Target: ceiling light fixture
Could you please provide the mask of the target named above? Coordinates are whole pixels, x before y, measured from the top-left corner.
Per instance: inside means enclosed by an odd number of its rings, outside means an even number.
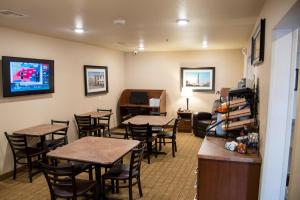
[[[138,50],[140,51],[144,51],[145,47],[144,49],[144,46],[139,46]]]
[[[122,19],[115,19],[114,21],[113,19],[113,24],[120,26],[124,26],[126,24],[126,20]]]
[[[78,34],[82,34],[86,32],[85,31],[83,28],[76,28],[75,27],[74,32]]]
[[[182,18],[184,19],[177,19],[176,21],[177,25],[182,26],[187,25],[190,21],[188,19]]]
[[[203,41],[202,44],[202,48],[208,48],[208,42],[207,41]]]

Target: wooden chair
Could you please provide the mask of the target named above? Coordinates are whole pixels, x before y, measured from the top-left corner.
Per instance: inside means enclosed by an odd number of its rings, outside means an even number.
[[[167,116],[167,112],[160,112],[150,111],[150,115],[155,116]],[[157,126],[159,127],[153,126],[152,127],[152,133],[156,133],[157,134],[165,129],[162,128],[164,127]],[[163,138],[158,138],[159,140],[159,146],[160,144],[159,148],[161,151],[161,145],[162,141],[161,141],[162,139],[165,146],[165,139]]]
[[[163,131],[157,134],[157,137],[160,139],[160,138],[167,139],[171,140],[172,141],[167,141],[164,143],[171,143],[172,145],[172,156],[175,157],[175,152],[177,152],[176,136],[178,125],[179,119],[177,118],[174,123],[172,132],[167,132]],[[159,144],[160,146],[161,148],[161,144]],[[161,140],[159,140],[160,141],[161,143]]]
[[[27,144],[26,136],[24,135],[10,135],[6,132],[5,131],[5,135],[11,148],[13,155],[14,164],[13,179],[16,179],[16,176],[17,164],[21,164],[25,165],[26,163],[28,170],[28,175],[30,183],[32,182],[32,176],[34,175],[32,171],[33,167],[33,158],[37,158],[37,160],[41,159],[42,154],[46,153],[47,149],[39,148],[28,147]],[[26,162],[22,162],[25,158]]]
[[[92,135],[97,136],[100,132],[102,127],[92,123],[92,119],[90,115],[88,116],[84,116],[74,115],[76,122],[78,130],[78,134],[79,138],[83,137],[84,136]]]
[[[122,164],[120,165],[116,165],[109,170],[109,171],[102,175],[102,182],[103,192],[105,189],[105,180],[110,179],[112,184],[112,188],[114,188],[114,181],[116,181],[116,187],[117,193],[119,192],[119,188],[123,188],[128,187],[129,191],[129,200],[133,200],[132,193],[132,186],[136,184],[138,184],[139,194],[141,198],[143,196],[140,177],[141,172],[141,163],[143,156],[143,154],[145,147],[144,143],[141,143],[137,148],[133,149],[131,153],[131,157],[129,166],[127,165]],[[123,180],[124,182],[128,180],[128,185],[122,186],[118,185],[120,180]],[[135,183],[133,180],[136,179]]]
[[[89,197],[88,192],[92,190],[94,191],[94,195],[90,198],[95,199],[95,187],[96,183],[92,180],[88,180],[78,179],[75,177],[78,173],[74,167],[74,166],[61,167],[53,166],[48,165],[40,162],[40,166],[43,171],[45,177],[47,181],[50,192],[51,198],[51,200],[54,200],[59,197],[59,198],[63,198],[76,200],[78,196],[82,196]]]
[[[128,125],[124,124],[121,123],[118,127],[118,129],[116,130],[104,131],[103,136],[105,137],[107,136],[112,138],[121,139],[129,139],[129,134]],[[132,117],[132,115],[128,115],[126,116],[121,120],[123,121],[128,119]]]
[[[102,128],[102,132],[103,134],[105,130],[110,131],[110,120],[112,113],[112,109],[97,109],[97,112],[109,112],[110,114],[106,116],[102,117],[98,119],[98,125]]]
[[[48,150],[52,150],[57,148],[58,147],[65,145],[68,143],[68,139],[67,134],[69,126],[69,121],[65,121],[51,120],[51,124],[62,124],[68,126],[65,129],[52,133],[51,139],[49,139],[45,140],[43,144],[39,143],[37,145],[41,147],[43,146],[48,148]],[[59,138],[58,138],[54,136],[59,136]]]
[[[148,160],[148,164],[150,164],[150,155],[152,152],[153,146],[154,148],[155,157],[157,157],[157,137],[156,135],[152,135],[151,126],[150,128],[149,124],[143,124],[139,125],[130,123],[128,123],[128,125],[132,138],[132,139],[141,141],[146,143],[147,156]],[[154,146],[153,144],[154,141]]]

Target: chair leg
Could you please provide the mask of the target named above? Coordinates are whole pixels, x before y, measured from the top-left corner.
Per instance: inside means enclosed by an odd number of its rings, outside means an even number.
[[[102,190],[103,194],[105,191],[105,179],[106,178],[102,177],[102,183],[101,181]]]
[[[163,139],[164,147],[166,145],[165,138],[164,136]]]
[[[119,180],[116,180],[116,193],[117,193],[121,192],[119,190]]]
[[[157,147],[157,139],[155,139],[155,157],[157,157],[158,148]]]
[[[161,151],[162,147],[162,138],[160,136],[159,141],[159,151]]]
[[[176,143],[172,142],[172,156],[175,157],[175,144]]]
[[[16,161],[17,163],[16,158],[14,158],[14,166],[13,177],[14,181],[16,178],[16,172],[17,165]]]
[[[93,180],[93,171],[92,173],[93,170],[91,165],[88,170],[89,178],[89,180]]]
[[[138,176],[137,179],[138,186],[139,192],[140,197],[143,197],[142,189],[141,185],[140,176]]]
[[[112,178],[111,180],[112,194],[116,193],[115,192],[115,187],[114,180]]]
[[[150,156],[152,145],[153,144],[149,143],[151,144],[147,143],[147,154],[148,164],[150,164]]]
[[[32,166],[31,157],[27,157],[27,163],[28,171],[28,175],[30,183],[32,183]]]
[[[129,179],[129,186],[128,184],[129,190],[129,200],[132,200],[133,199],[132,194],[132,179]]]
[[[176,140],[174,141],[175,145],[175,152],[177,152],[177,145]]]

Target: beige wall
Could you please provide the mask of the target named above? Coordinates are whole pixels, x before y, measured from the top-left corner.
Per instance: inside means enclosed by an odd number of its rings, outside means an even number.
[[[242,78],[243,70],[243,56],[241,50],[212,50],[208,51],[196,51],[174,52],[162,52],[140,53],[135,56],[129,53],[125,54],[126,76],[126,88],[149,89],[165,89],[167,92],[167,111],[170,115],[175,116],[176,112],[179,107],[184,108],[186,107],[186,102],[185,98],[180,96],[180,67],[216,67],[216,90],[218,90],[222,87],[235,87],[238,81]],[[217,96],[213,93],[197,92],[190,100],[190,109],[193,111],[211,111],[213,101]]]
[[[265,136],[267,124],[267,120],[269,95],[270,69],[271,71],[271,55],[272,33],[273,29],[296,1],[297,0],[266,0],[265,4],[257,21],[256,25],[253,30],[254,32],[258,23],[259,23],[261,18],[266,18],[265,49],[265,55],[264,62],[260,65],[256,67],[250,67],[256,78],[259,78],[259,86],[260,84],[259,93],[259,109],[260,131],[260,140],[261,144],[260,149],[261,155],[264,156],[265,142]],[[250,57],[251,49],[251,38],[249,38],[248,55]]]
[[[42,123],[48,123],[51,119],[70,120],[71,124],[69,132],[71,142],[77,135],[75,128],[73,115],[94,110],[98,107],[105,108],[111,108],[115,111],[117,105],[117,101],[124,87],[124,54],[120,52],[83,44],[16,31],[0,27],[0,55],[36,58],[52,59],[55,60],[55,93],[51,94],[9,98],[0,97],[0,174],[8,171],[12,169],[12,161],[11,152],[3,133],[5,131],[11,132],[15,130]],[[108,66],[109,88],[109,94],[85,97],[84,92],[84,85],[83,66],[84,64]],[[112,121],[112,126],[116,124],[115,114]],[[2,92],[2,85],[0,90]]]

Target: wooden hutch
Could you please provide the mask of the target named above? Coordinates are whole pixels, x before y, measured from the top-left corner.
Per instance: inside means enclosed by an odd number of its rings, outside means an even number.
[[[127,89],[122,92],[122,93],[119,100],[119,110],[120,116],[119,114],[119,118],[121,122],[124,117],[124,116],[131,115],[149,115],[150,111],[165,112],[166,112],[166,90],[143,89]],[[130,103],[130,99],[132,92],[146,92],[148,97],[148,103],[146,104],[134,104]],[[149,99],[151,99],[152,98],[159,99],[160,102],[158,106],[153,107],[149,105]]]

